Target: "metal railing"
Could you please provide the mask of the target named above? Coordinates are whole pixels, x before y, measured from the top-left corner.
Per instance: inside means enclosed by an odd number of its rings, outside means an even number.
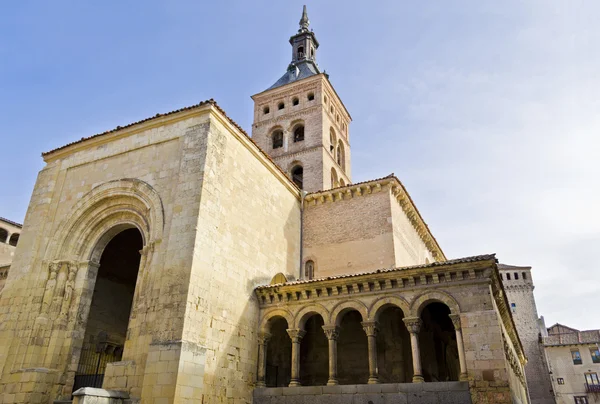
[[[600,384],[590,384],[586,383],[585,385],[586,393],[600,393]]]

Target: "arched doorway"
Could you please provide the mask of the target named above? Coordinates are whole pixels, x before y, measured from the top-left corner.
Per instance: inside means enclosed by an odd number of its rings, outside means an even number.
[[[282,317],[276,316],[269,321],[270,330],[269,328],[270,338],[267,345],[266,358],[266,366],[265,383],[267,387],[287,387],[291,379],[291,365],[292,345],[291,340],[287,332],[288,324],[286,320]]]
[[[328,349],[328,342],[323,329],[324,321],[321,315],[315,314],[308,318],[305,323],[304,329],[306,333],[301,341],[300,356],[300,377],[301,385],[306,386],[326,385],[328,380],[328,362],[329,358]]]
[[[449,381],[459,381],[460,369],[458,351],[455,330],[452,321],[449,316],[451,312],[449,308],[446,304],[438,302],[433,302],[424,307],[421,313],[422,326],[419,335],[419,342],[423,375],[426,382]]]
[[[107,363],[121,360],[127,333],[129,320],[141,258],[140,251],[143,247],[143,236],[137,228],[128,228],[115,235],[106,245],[101,255],[89,312],[77,371],[75,377],[74,390],[83,387],[101,387]]]
[[[390,305],[382,310],[378,316],[379,330],[377,337],[377,361],[379,372],[379,378],[381,383],[407,383],[411,382],[413,373],[412,360],[412,354],[410,342],[410,335],[403,321],[404,315],[403,311],[396,306]]]
[[[360,313],[355,310],[351,310],[343,314],[340,324],[340,331],[338,339],[338,376],[339,384],[362,384],[366,383],[369,377],[368,348],[367,336],[361,323],[363,319]]]

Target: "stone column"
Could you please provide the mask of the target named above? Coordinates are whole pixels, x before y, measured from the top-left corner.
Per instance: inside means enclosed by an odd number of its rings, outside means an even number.
[[[266,374],[267,354],[267,346],[268,342],[271,337],[271,334],[264,332],[259,334],[258,340],[259,342],[258,349],[258,365],[257,380],[256,387],[266,387],[265,378]]]
[[[329,379],[326,385],[338,385],[339,383],[337,379],[337,341],[339,334],[339,327],[335,326],[327,326],[323,325],[322,327],[328,339],[329,349]]]
[[[369,375],[368,384],[378,384],[379,382],[378,376],[377,357],[376,337],[378,329],[377,326],[378,325],[376,321],[365,321],[361,323],[366,334],[368,338],[368,345],[369,367]]]
[[[420,318],[416,317],[412,317],[408,318],[404,318],[403,320],[410,334],[411,345],[413,362],[413,383],[421,383],[425,381],[422,374],[418,336],[422,323]]]
[[[459,314],[450,314],[449,316],[454,326],[456,335],[457,347],[459,357],[460,369],[460,375],[459,380],[464,381],[468,380],[468,374],[466,364],[464,348],[461,325],[460,316]]]
[[[288,334],[292,341],[292,352],[291,375],[291,381],[288,387],[301,386],[299,375],[300,375],[300,344],[302,339],[306,333],[306,331],[297,329],[287,329]]]

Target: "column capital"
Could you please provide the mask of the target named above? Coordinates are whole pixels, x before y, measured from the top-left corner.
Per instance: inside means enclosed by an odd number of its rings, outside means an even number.
[[[422,323],[421,319],[418,317],[405,317],[407,318],[403,318],[403,323],[404,322],[410,334],[418,334],[420,331]]]
[[[361,324],[367,336],[376,336],[378,331],[378,322],[376,321],[362,321]]]
[[[459,314],[450,314],[448,315],[452,322],[455,329],[456,330],[461,330],[461,319]]]
[[[300,343],[303,337],[305,336],[306,332],[305,330],[295,329],[288,329],[286,330],[292,341],[294,343]]]
[[[323,325],[322,328],[323,329],[328,340],[337,340],[339,336],[339,331],[340,331],[339,327],[338,327],[334,325]]]
[[[272,335],[270,333],[266,332],[260,332],[258,335],[258,340],[259,344],[264,345],[269,341]]]

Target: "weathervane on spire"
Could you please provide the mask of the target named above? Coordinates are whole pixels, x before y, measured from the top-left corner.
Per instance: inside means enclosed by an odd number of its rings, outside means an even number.
[[[310,22],[307,15],[307,9],[305,4],[303,7],[303,13],[300,22],[299,21],[300,28],[298,32],[308,32],[308,29]]]

